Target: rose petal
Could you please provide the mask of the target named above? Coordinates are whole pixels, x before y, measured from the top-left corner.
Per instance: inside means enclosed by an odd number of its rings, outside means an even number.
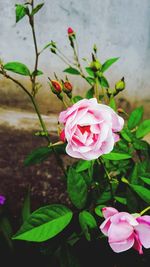
[[[103,210],[102,211],[104,218],[108,218],[114,215],[114,214],[118,213],[118,210],[112,207],[105,207],[101,209]]]
[[[137,220],[139,224],[140,225],[135,226],[135,230],[138,235],[140,241],[145,248],[150,248],[150,216],[145,215],[145,216],[138,217]]]
[[[116,242],[110,243],[109,242],[110,246],[114,252],[119,253],[125,251],[129,249],[133,246],[134,242],[134,238],[132,234],[128,239],[120,242]]]
[[[121,222],[118,224],[111,223],[111,224],[108,231],[109,242],[118,242],[123,241],[127,239],[131,236],[131,233],[132,235],[134,230],[133,228],[129,223],[123,222]],[[111,220],[112,216],[110,219]]]

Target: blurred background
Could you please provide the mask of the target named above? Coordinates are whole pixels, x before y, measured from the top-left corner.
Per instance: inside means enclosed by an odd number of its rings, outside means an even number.
[[[121,104],[130,112],[133,107],[143,105],[145,111],[144,115],[147,119],[150,114],[150,18],[150,0],[82,0],[78,1],[74,0],[45,0],[44,6],[35,16],[35,25],[39,51],[52,40],[57,42],[58,46],[69,57],[73,57],[67,36],[67,28],[72,27],[76,33],[79,47],[79,52],[81,59],[86,57],[91,61],[91,52],[94,44],[96,44],[98,49],[98,56],[102,63],[108,58],[117,57],[121,58],[114,64],[106,74],[111,86],[114,87],[116,81],[120,80],[124,76],[126,83],[126,90],[119,95]],[[20,204],[20,199],[23,199],[28,183],[32,181],[31,190],[33,197],[41,199],[45,201],[56,201],[60,196],[59,190],[57,190],[60,178],[60,174],[53,171],[56,175],[54,182],[48,161],[41,172],[41,166],[31,167],[27,171],[23,166],[23,161],[25,157],[35,147],[44,145],[44,141],[34,136],[35,131],[39,129],[38,120],[29,99],[20,88],[10,81],[0,76],[0,139],[1,145],[0,153],[2,154],[0,160],[0,193],[6,194],[11,200],[15,197]],[[6,63],[10,61],[18,61],[23,63],[33,70],[35,58],[31,30],[26,17],[16,24],[15,11],[15,4],[23,4],[27,1],[21,0],[0,0],[0,58]],[[63,109],[61,102],[51,92],[48,85],[48,76],[54,78],[53,72],[56,72],[61,79],[65,76],[62,71],[67,67],[64,63],[47,49],[41,55],[39,62],[39,69],[45,73],[37,79],[43,84],[37,97],[41,112],[49,130],[52,133],[56,131],[58,112]],[[74,93],[79,93],[83,96],[88,85],[79,77],[68,76],[74,87]],[[30,89],[30,81],[22,76],[11,74],[16,78]],[[64,201],[65,197],[63,184],[61,189],[62,193],[60,201]],[[35,0],[35,6],[43,1]],[[55,191],[56,198],[52,197]],[[58,177],[58,184],[56,181]]]

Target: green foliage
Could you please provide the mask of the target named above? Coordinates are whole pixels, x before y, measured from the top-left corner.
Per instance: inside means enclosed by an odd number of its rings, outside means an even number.
[[[107,80],[103,75],[102,77],[100,77],[98,78],[99,82],[102,87],[109,88],[109,84]]]
[[[13,236],[13,239],[26,240],[26,241],[41,242],[45,241],[55,236],[61,232],[70,222],[72,218],[72,214],[71,210],[64,206],[59,204],[53,204],[41,208],[33,212],[24,223],[21,227],[19,231]]]
[[[136,136],[137,138],[141,138],[148,134],[150,131],[150,119],[146,119],[148,120],[144,120],[139,126],[136,131]]]
[[[31,213],[31,208],[30,195],[30,191],[29,189],[25,197],[22,209],[22,219],[24,223],[26,220],[27,220]]]
[[[138,196],[142,199],[147,203],[150,204],[150,190],[142,186],[138,185],[134,185],[130,184],[130,186],[132,189],[132,190],[136,192]]]
[[[102,66],[101,71],[104,72],[113,64],[120,58],[118,56],[117,58],[113,58],[106,60]]]
[[[93,215],[89,212],[85,210],[79,213],[79,222],[82,230],[87,240],[89,241],[91,240],[90,231],[92,229],[96,228],[97,226],[96,220],[95,219]]]
[[[96,205],[95,211],[96,215],[103,218],[102,209],[103,207],[104,209],[105,205],[98,205],[97,207]]]
[[[106,154],[102,156],[102,158],[110,160],[115,160],[115,161],[127,159],[132,158],[132,156],[128,154],[113,152],[108,153],[110,154]]]
[[[70,67],[66,69],[62,72],[64,72],[74,75],[80,75],[80,73],[77,69]]]
[[[28,7],[24,6],[25,5],[16,4],[16,23],[20,21],[27,13],[28,15],[29,9],[28,11]]]
[[[90,168],[93,164],[93,162],[91,161],[80,160],[80,162],[79,160],[76,166],[76,172],[81,172],[85,170],[90,169]]]
[[[40,3],[42,4],[38,4],[33,10],[32,9],[31,16],[33,16],[43,7],[44,3]]]
[[[76,208],[80,209],[84,208],[87,200],[88,190],[86,183],[82,175],[76,171],[76,170],[71,167],[70,166],[67,176],[67,191],[72,202],[75,206]]]
[[[52,148],[50,147],[40,147],[36,149],[31,152],[24,161],[24,165],[27,166],[29,166],[35,164],[40,163],[46,159],[51,154],[52,150]]]
[[[30,72],[27,66],[19,62],[9,62],[7,63],[3,66],[5,70],[7,70],[21,75],[26,76],[30,76]]]
[[[143,111],[143,107],[139,107],[135,109],[130,115],[128,121],[128,128],[131,130],[135,128],[140,122],[142,118],[144,110]]]

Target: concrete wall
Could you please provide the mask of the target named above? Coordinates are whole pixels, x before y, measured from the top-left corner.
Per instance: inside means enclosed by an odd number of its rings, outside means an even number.
[[[56,1],[45,0],[45,5],[36,16],[36,30],[39,47],[41,48],[51,40],[55,40],[62,49],[65,50],[66,55],[71,56],[72,52],[68,45],[66,29],[70,26],[76,31],[81,55],[90,58],[90,52],[95,42],[99,50],[99,55],[102,62],[109,57],[120,57],[120,60],[108,71],[107,75],[113,87],[114,82],[124,76],[126,81],[127,87],[125,95],[134,102],[139,100],[150,101],[150,15],[150,0],[144,0],[82,0],[78,1],[74,0],[54,0]],[[5,62],[14,60],[23,62],[32,68],[34,64],[32,37],[30,29],[26,18],[21,21],[17,24],[15,22],[15,3],[22,3],[27,2],[22,0],[18,1],[14,0],[0,0],[0,56]],[[46,75],[55,72],[60,73],[63,78],[61,71],[67,66],[46,50],[41,56],[40,63],[40,67],[46,74],[42,79],[45,89],[45,95],[41,91],[40,98],[47,102],[45,96],[48,92]],[[70,77],[74,82],[76,90],[82,91],[86,86],[84,82],[79,78]],[[2,81],[1,88],[1,94],[4,98],[4,89],[6,97],[6,90],[4,87],[13,87],[4,85],[5,81]],[[35,0],[36,4],[43,1]],[[7,96],[11,94],[10,90]]]

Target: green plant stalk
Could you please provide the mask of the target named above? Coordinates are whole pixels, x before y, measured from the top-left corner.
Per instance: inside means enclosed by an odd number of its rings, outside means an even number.
[[[98,86],[99,86],[98,77],[95,77],[94,91],[95,96],[98,102],[101,102],[99,101],[99,97]]]
[[[150,210],[150,206],[149,206],[142,211],[140,213],[141,216],[149,210]]]
[[[80,72],[81,77],[83,77],[85,79],[86,78],[84,74],[79,60],[78,49],[77,41],[75,38],[75,43],[77,48],[77,52],[75,46],[74,45],[72,46],[74,54],[74,57],[77,64],[77,66]]]
[[[35,90],[36,78],[36,74],[38,66],[38,61],[40,53],[39,54],[37,44],[36,37],[34,23],[34,16],[31,16],[29,13],[28,17],[29,15],[29,20],[32,31],[33,40],[34,44],[35,52],[35,60],[34,73],[31,78],[32,86],[32,94],[35,95]],[[31,4],[32,10],[33,12],[34,6],[34,0],[32,0]]]
[[[98,163],[102,165],[106,175],[107,176],[110,188],[111,196],[112,202],[114,199],[114,197],[113,190],[111,182],[111,178],[108,172],[102,159],[100,157],[97,161]]]

